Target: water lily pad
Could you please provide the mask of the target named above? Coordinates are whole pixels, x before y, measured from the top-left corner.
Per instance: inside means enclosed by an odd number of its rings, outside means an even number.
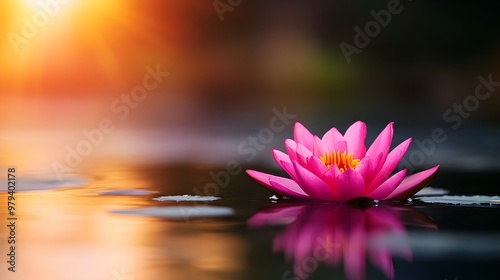
[[[206,218],[219,217],[230,216],[234,214],[234,210],[232,208],[219,206],[180,206],[158,207],[154,207],[135,208],[137,209],[117,210],[111,212],[113,213],[127,215],[152,217],[172,219],[179,220],[187,220],[195,218]]]
[[[190,201],[205,202],[219,200],[220,198],[221,197],[209,196],[200,196],[194,195],[196,196],[190,195],[178,195],[174,196],[162,196],[155,198],[153,198],[153,200],[160,201],[175,201],[177,202]]]
[[[479,195],[473,196],[450,196],[444,195],[446,196],[436,196],[422,197],[418,197],[418,200],[428,203],[451,204],[455,205],[472,206],[500,206],[500,196],[483,196]]]
[[[100,190],[99,195],[118,196],[143,196],[148,195],[152,193],[154,193],[154,191],[147,190],[141,189],[121,189],[119,190],[107,190],[101,191]]]

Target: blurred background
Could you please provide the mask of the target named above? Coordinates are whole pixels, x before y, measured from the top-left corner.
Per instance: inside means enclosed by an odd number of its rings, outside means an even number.
[[[260,162],[270,163],[270,148],[283,149],[283,139],[292,137],[293,122],[300,121],[320,136],[333,125],[343,132],[353,121],[362,120],[369,126],[368,144],[388,122],[395,121],[395,143],[410,137],[422,140],[430,138],[434,128],[442,129],[448,138],[442,143],[437,143],[422,160],[414,160],[417,170],[439,162],[445,169],[494,170],[500,168],[498,161],[500,87],[484,100],[473,99],[480,75],[500,82],[499,1],[365,1],[357,0],[325,1],[258,1],[66,0],[9,0],[0,2],[0,95],[0,166],[17,166],[34,173],[75,172],[81,167],[118,159],[124,162],[200,163],[223,164],[233,158],[245,164]],[[271,143],[261,143],[255,155],[242,152],[243,143],[269,126],[277,110],[281,112],[285,109],[295,116],[284,129],[272,135]],[[454,104],[463,104],[465,99],[469,102],[462,113],[457,112]],[[82,143],[90,139],[87,134],[93,135],[95,142],[90,146]],[[102,120],[107,131],[101,129]]]
[[[242,279],[281,279],[292,266],[282,253],[272,254],[274,230],[250,231],[245,222],[262,207],[271,205],[270,194],[242,172],[246,167],[269,171],[278,168],[271,157],[270,148],[284,149],[284,139],[293,137],[293,125],[297,120],[319,136],[335,125],[341,132],[358,119],[368,124],[368,145],[391,120],[395,122],[393,147],[411,136],[414,140],[401,166],[415,172],[440,163],[442,169],[430,185],[459,194],[497,195],[500,151],[500,1],[321,0],[212,0],[198,1],[140,0],[1,0],[0,13],[0,217],[7,217],[5,185],[8,167],[16,167],[18,197],[18,273],[13,274],[0,265],[1,279],[125,279],[121,273],[142,279]],[[445,240],[459,240],[449,254],[459,259],[454,263],[433,250],[430,258],[416,256],[412,265],[397,263],[396,273],[403,279],[487,279],[497,275],[498,254],[483,254],[493,243],[480,234],[469,240],[437,236],[436,242],[425,237],[431,247]],[[183,194],[214,195],[223,198],[211,205],[229,207],[237,213],[232,217],[182,221],[118,215],[112,211],[176,205],[152,200],[153,196]],[[444,233],[499,232],[490,208],[463,208],[423,207]],[[342,274],[321,267],[316,275],[321,279]],[[473,251],[457,254],[464,245],[474,246]],[[118,190],[124,195],[101,195],[108,190]],[[1,226],[0,239],[8,238],[7,228]],[[135,196],[129,190],[151,193]],[[318,232],[316,224],[306,232]],[[7,241],[0,249],[6,255]]]

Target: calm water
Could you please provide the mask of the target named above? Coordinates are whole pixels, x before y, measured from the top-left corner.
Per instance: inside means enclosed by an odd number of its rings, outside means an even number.
[[[270,194],[247,177],[245,173],[225,177],[218,172],[224,169],[207,166],[165,166],[161,165],[141,166],[111,164],[85,171],[78,179],[68,181],[66,188],[20,192],[16,193],[16,273],[8,271],[7,250],[7,193],[1,192],[0,269],[1,279],[35,279],[60,280],[95,279],[99,280],[190,279],[390,279],[391,275],[396,279],[498,279],[500,259],[500,207],[472,207],[425,204],[415,201],[411,204],[382,204],[376,207],[360,208],[342,204],[306,205],[284,201],[276,203],[269,199]],[[474,174],[442,171],[431,186],[450,190],[452,194],[495,194],[496,173]],[[155,196],[197,194],[220,196],[220,200],[206,203],[194,202],[166,202],[154,201]],[[210,216],[196,218],[200,211],[178,206],[196,207],[205,206],[227,207],[234,211],[231,215],[218,217]],[[154,217],[140,210],[152,206],[164,207],[174,206],[180,215],[168,218]],[[27,178],[18,170],[18,185],[53,188],[55,181]],[[128,192],[103,195],[104,190],[148,190],[152,193],[136,193]],[[221,188],[213,188],[214,177],[220,179]]]

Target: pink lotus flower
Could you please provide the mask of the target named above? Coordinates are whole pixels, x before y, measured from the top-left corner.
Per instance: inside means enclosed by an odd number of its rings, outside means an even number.
[[[378,241],[395,237],[406,237],[407,233],[405,223],[434,230],[438,228],[431,219],[424,214],[409,207],[382,205],[365,209],[355,208],[348,204],[293,204],[283,205],[278,203],[253,215],[247,222],[248,226],[252,228],[258,228],[273,225],[284,224],[285,228],[274,237],[273,244],[273,252],[283,251],[287,260],[294,262],[294,270],[284,271],[282,279],[293,279],[306,279],[322,263],[336,267],[342,263],[347,278],[351,280],[360,280],[365,278],[367,258],[372,265],[380,269],[389,279],[393,279],[394,275],[393,256],[402,257],[408,261],[412,260],[412,252],[408,244],[399,242],[395,247]]]
[[[408,149],[411,138],[403,142],[389,152],[393,136],[393,122],[389,123],[367,150],[364,144],[367,130],[365,123],[358,121],[349,127],[343,136],[335,127],[331,129],[321,138],[311,134],[302,124],[296,123],[294,129],[294,140],[286,139],[285,144],[288,155],[278,150],[272,151],[274,157],[279,166],[289,174],[292,179],[280,177],[252,170],[247,170],[247,174],[270,191],[281,196],[303,199],[311,199],[333,201],[348,201],[353,199],[366,197],[377,200],[405,199],[412,196],[430,182],[438,170],[438,166],[416,173],[405,178],[407,170],[404,169],[390,176]]]

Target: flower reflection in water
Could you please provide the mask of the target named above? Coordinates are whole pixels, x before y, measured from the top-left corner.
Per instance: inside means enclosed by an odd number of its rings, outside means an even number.
[[[366,259],[368,258],[372,265],[380,269],[391,280],[395,274],[391,256],[398,256],[410,261],[413,256],[410,247],[406,245],[399,246],[398,250],[388,248],[374,242],[378,238],[386,236],[405,236],[407,232],[404,224],[433,229],[437,228],[434,222],[424,214],[409,207],[401,206],[379,205],[367,208],[358,208],[349,204],[290,204],[278,203],[253,215],[247,222],[250,227],[255,228],[274,225],[286,225],[284,230],[275,236],[273,243],[273,252],[283,251],[287,260],[293,260],[294,264],[293,272],[289,270],[284,273],[284,279],[291,279],[294,273],[296,279],[305,279],[323,263],[333,266],[338,266],[342,261],[345,273],[348,279],[364,279],[366,272]]]

